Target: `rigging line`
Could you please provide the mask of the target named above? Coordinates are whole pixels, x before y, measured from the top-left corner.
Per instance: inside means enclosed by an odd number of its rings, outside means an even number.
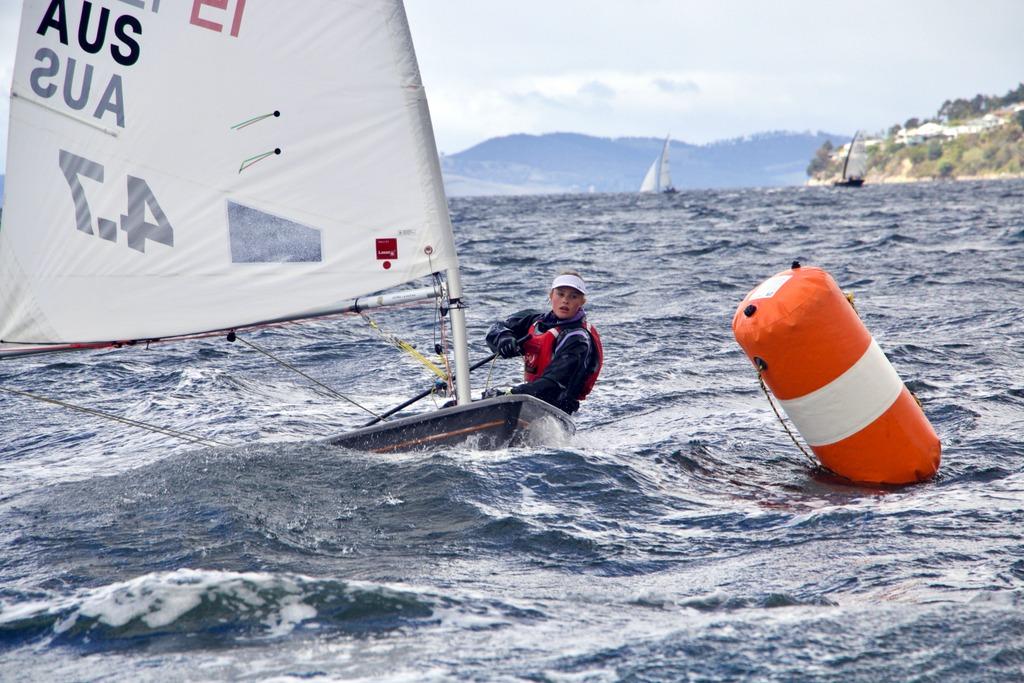
[[[112,137],[118,137],[118,131],[110,129],[87,119],[79,117],[37,100],[27,97],[23,94],[12,89],[10,96],[12,100],[16,98],[20,100],[37,106],[81,124],[91,127]]]
[[[437,336],[445,293],[444,283],[439,272],[434,269],[432,258],[432,252],[426,252],[429,267],[431,271],[431,275],[436,294],[434,301],[434,316],[433,340],[435,348],[438,348],[438,340]]]
[[[805,457],[809,464],[814,467],[820,466],[816,459],[807,452],[789,428],[776,406],[763,379],[761,371],[758,369],[758,378],[760,386],[780,423],[793,442]]]
[[[437,295],[434,302],[434,317],[432,329],[434,351],[444,364],[447,374],[446,378],[436,380],[431,396],[436,407],[440,407],[436,400],[439,390],[442,396],[454,396],[454,390],[451,367],[448,362],[446,346],[438,342],[438,330],[441,324],[441,316],[443,288],[439,273],[434,272],[433,274]],[[442,334],[442,343],[445,341]],[[431,269],[434,269],[431,262]]]
[[[437,289],[438,293],[437,297],[435,298],[434,315],[433,339],[435,350],[439,346],[437,337],[441,304],[441,298],[443,295],[443,291],[440,274],[434,270],[431,253],[427,253],[428,263],[432,273],[434,284]]]
[[[491,360],[484,388],[485,391],[490,388],[490,384],[492,377],[494,367],[496,362],[498,358],[498,354],[494,354],[493,358]]]
[[[238,171],[239,175],[243,171],[262,160],[274,155],[281,155],[281,148],[275,148],[275,149],[256,155],[247,159],[243,160]]]
[[[344,400],[372,415],[375,417],[380,417],[373,411],[350,398],[342,394],[331,387],[317,380],[296,367],[277,357],[255,344],[241,337],[236,334],[234,338],[255,350],[267,356],[276,362],[298,374],[329,392],[331,395]]]
[[[378,332],[384,339],[397,348],[407,353],[420,362],[441,379],[446,379],[445,373],[411,344],[385,331],[362,310],[360,314],[372,328]]]
[[[239,130],[257,122],[258,122],[270,117],[280,117],[280,111],[276,110],[272,112],[254,117],[230,127],[233,130]]]
[[[448,356],[448,342],[445,330],[444,320],[443,299],[447,294],[440,273],[434,269],[432,261],[432,250],[425,251],[438,293],[435,303],[434,347],[444,364],[446,373],[447,395],[455,396],[455,389],[452,368]],[[439,331],[441,339],[440,345],[436,340]]]
[[[455,389],[453,379],[453,373],[448,356],[448,342],[444,320],[444,312],[441,310],[442,302],[440,298],[436,299],[435,313],[435,319],[440,330],[441,342],[441,349],[439,353],[446,370],[447,391],[450,396],[455,395]],[[445,293],[441,280],[440,274],[436,272],[434,274],[439,292]],[[432,269],[433,269],[431,256],[428,252],[428,260]],[[435,349],[437,346],[436,337],[435,339]]]
[[[0,386],[1,391],[79,411],[95,416],[101,417],[169,436],[173,436],[197,444],[211,446],[233,447],[235,445],[204,437],[198,436],[128,418],[123,417],[63,401],[34,394],[6,387]]]
[[[441,356],[447,372],[445,378],[447,382],[447,387],[449,395],[454,395],[455,391],[452,379],[453,373],[449,362],[447,353],[448,349],[448,340],[444,323],[444,317],[442,314],[439,319],[441,342],[443,352]]]

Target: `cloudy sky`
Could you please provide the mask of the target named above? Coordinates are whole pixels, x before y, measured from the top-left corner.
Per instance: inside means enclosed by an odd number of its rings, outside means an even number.
[[[440,151],[451,154],[497,135],[567,131],[602,136],[671,136],[685,142],[702,143],[769,130],[819,130],[850,135],[855,129],[881,130],[909,118],[933,115],[944,100],[981,93],[1002,95],[1024,80],[1024,0],[716,0],[405,0]],[[0,0],[0,89],[9,93],[21,0]],[[8,104],[4,96],[0,105],[0,151],[5,159]]]

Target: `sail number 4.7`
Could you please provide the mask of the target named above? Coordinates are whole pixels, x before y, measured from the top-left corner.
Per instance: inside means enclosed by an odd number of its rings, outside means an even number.
[[[126,212],[120,215],[120,229],[127,234],[127,246],[144,254],[147,239],[170,247],[174,247],[173,228],[145,180],[131,175],[127,175],[127,201]],[[75,209],[76,229],[90,235],[97,234],[100,238],[112,242],[117,242],[118,222],[98,217],[94,233],[91,210],[80,177],[85,177],[100,183],[104,183],[104,168],[101,164],[60,149],[59,166],[69,185]],[[147,207],[155,220],[155,224],[146,220]]]

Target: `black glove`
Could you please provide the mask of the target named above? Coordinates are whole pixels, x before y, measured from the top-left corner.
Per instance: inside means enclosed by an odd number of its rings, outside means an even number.
[[[487,399],[496,397],[506,395],[510,393],[510,389],[506,387],[498,388],[500,387],[493,387],[486,390],[482,394],[482,399]]]
[[[517,342],[512,335],[502,335],[498,342],[497,351],[500,356],[504,358],[511,358],[519,355],[519,350]]]

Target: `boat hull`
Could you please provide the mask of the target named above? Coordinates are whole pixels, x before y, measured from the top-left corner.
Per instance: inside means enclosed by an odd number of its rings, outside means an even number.
[[[382,452],[426,450],[468,443],[475,449],[494,450],[510,446],[546,443],[575,434],[575,425],[568,415],[551,405],[534,397],[525,395],[506,395],[389,421],[329,438],[328,444],[359,450]]]
[[[840,187],[861,187],[864,183],[864,178],[853,178],[849,179],[840,181],[835,181],[833,184]]]

